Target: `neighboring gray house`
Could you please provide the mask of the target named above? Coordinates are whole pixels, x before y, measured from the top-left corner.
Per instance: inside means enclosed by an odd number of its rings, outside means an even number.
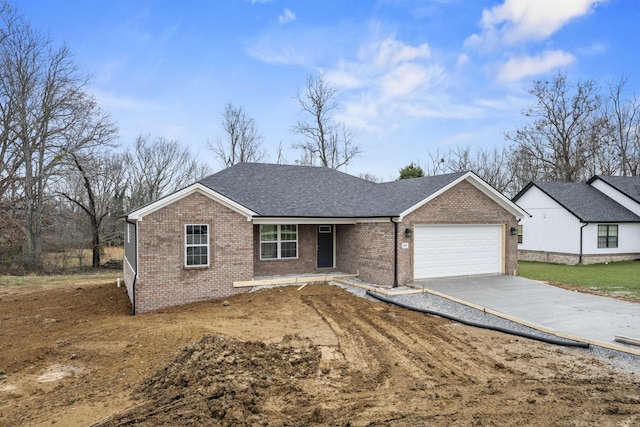
[[[247,281],[259,276],[290,275],[337,271],[359,275],[362,280],[381,285],[402,285],[424,278],[481,274],[517,274],[517,252],[516,233],[518,222],[527,213],[471,172],[459,173],[385,183],[374,183],[328,168],[303,166],[241,163],[205,178],[194,184],[129,213],[126,218],[124,277],[135,312],[144,312],[194,301],[228,296],[246,290],[232,286],[236,282]]]
[[[519,259],[554,262],[570,264],[640,259],[640,177],[615,177],[595,176],[586,183],[531,182],[512,200],[530,214],[522,220],[520,225],[518,251]]]

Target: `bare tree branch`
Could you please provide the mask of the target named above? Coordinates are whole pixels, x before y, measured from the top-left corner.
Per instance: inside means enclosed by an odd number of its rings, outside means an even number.
[[[324,80],[324,76],[321,74],[316,77],[311,75],[307,76],[305,92],[298,92],[297,99],[301,108],[301,113],[306,116],[306,120],[299,120],[291,129],[292,133],[302,136],[303,141],[293,145],[293,148],[302,150],[302,157],[297,163],[314,165],[317,158],[321,165],[335,169],[345,166],[362,152],[359,146],[355,145],[353,134],[343,123],[334,121],[334,115],[339,106],[334,98],[337,91]]]
[[[227,103],[223,112],[221,124],[225,133],[225,137],[219,137],[215,144],[208,143],[209,147],[215,154],[218,159],[223,166],[228,167],[240,162],[261,162],[265,160],[266,154],[262,148],[262,143],[263,137],[259,132],[254,119],[248,116],[243,107],[235,107],[231,103]]]
[[[134,149],[126,154],[125,161],[127,168],[128,198],[127,208],[132,209],[157,199],[162,196],[192,183],[206,176],[211,171],[207,165],[198,161],[196,157],[186,147],[182,147],[177,140],[169,140],[162,137],[158,137],[152,140],[148,134],[137,138]]]

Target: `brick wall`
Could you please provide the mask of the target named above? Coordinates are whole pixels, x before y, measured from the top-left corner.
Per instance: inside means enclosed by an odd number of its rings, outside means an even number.
[[[518,250],[518,256],[520,260],[545,262],[572,265],[578,264],[580,260],[579,254],[524,250]],[[590,264],[634,260],[640,259],[640,254],[636,253],[631,253],[627,254],[615,254],[601,255],[587,254],[582,256],[582,264]]]
[[[337,248],[338,270],[347,273],[354,273],[359,272],[361,280],[380,285],[392,285],[394,280],[393,274],[394,262],[394,226],[390,221],[379,223],[361,223],[354,225],[338,225],[337,230]]]
[[[199,193],[195,193],[180,200],[145,217],[139,224],[138,277],[136,284],[136,312],[141,313],[195,301],[226,297],[241,292],[246,292],[247,288],[232,288],[232,282],[242,280],[251,280],[253,276],[252,224],[243,216]],[[208,224],[210,237],[210,265],[206,267],[187,268],[184,264],[185,242],[185,224]]]
[[[518,275],[517,256],[517,236],[509,233],[511,227],[517,227],[518,223],[516,218],[493,201],[481,191],[466,181],[463,181],[405,217],[399,227],[399,246],[403,242],[409,242],[409,249],[399,249],[399,283],[404,284],[413,280],[413,237],[408,239],[404,237],[404,231],[407,227],[413,230],[414,225],[423,224],[498,224],[506,226],[505,263],[505,274]]]
[[[312,273],[318,271],[317,267],[317,225],[297,225],[298,235],[298,259],[280,259],[260,260],[260,225],[253,225],[253,254],[254,276],[265,276]],[[326,272],[326,269],[321,270]]]

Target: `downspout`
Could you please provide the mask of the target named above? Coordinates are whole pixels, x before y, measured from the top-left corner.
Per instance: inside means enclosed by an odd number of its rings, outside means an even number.
[[[390,217],[390,221],[394,224],[394,267],[393,278],[394,276],[393,286],[394,288],[398,287],[398,280],[397,276],[398,268],[398,222],[394,221],[393,217]]]
[[[137,260],[136,261],[136,269],[134,273],[134,279],[132,285],[132,315],[136,316],[136,285],[138,273],[139,266]],[[137,223],[128,221],[128,217],[125,217],[125,222],[135,225],[136,240],[135,238],[136,255],[136,259],[138,255],[138,242],[137,238],[138,232],[138,228]]]
[[[583,228],[587,226],[590,223],[586,222],[580,227],[580,247],[579,260],[579,264],[582,264],[583,252]]]

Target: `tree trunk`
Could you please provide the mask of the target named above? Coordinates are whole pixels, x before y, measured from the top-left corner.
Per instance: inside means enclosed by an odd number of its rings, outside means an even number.
[[[93,230],[92,235],[92,268],[98,268],[101,266],[100,251],[101,253],[100,246],[99,225],[94,224],[96,222],[92,220],[92,226]]]

